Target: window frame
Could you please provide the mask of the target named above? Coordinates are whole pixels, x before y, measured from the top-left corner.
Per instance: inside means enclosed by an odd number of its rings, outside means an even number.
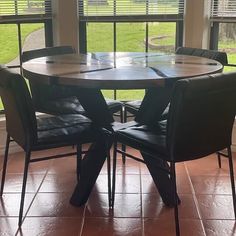
[[[78,0],[79,30],[79,49],[80,53],[87,53],[87,26],[86,28],[87,23],[113,23],[113,52],[116,52],[116,23],[146,23],[145,41],[146,39],[145,51],[148,52],[148,34],[149,36],[148,27],[148,22],[171,22],[176,23],[176,31],[175,48],[183,45],[183,34],[184,28],[183,24],[184,20],[184,13],[170,14],[150,14],[146,13],[146,15],[132,15],[132,17],[127,15],[116,15],[115,8],[113,13],[114,15],[95,16],[83,15],[83,0]],[[179,0],[179,4],[184,8],[185,0]],[[116,0],[114,0],[114,9],[115,5]],[[148,0],[146,2],[148,5]]]

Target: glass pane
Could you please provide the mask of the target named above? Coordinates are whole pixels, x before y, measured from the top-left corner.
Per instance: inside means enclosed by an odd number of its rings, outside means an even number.
[[[0,97],[0,111],[3,110],[3,105]]]
[[[144,42],[146,29],[145,31],[145,23],[117,23],[117,51],[122,52],[145,52],[145,44]]]
[[[148,51],[151,52],[170,53],[174,53],[175,51],[175,47],[176,27],[176,23],[170,22],[166,23],[158,22],[153,22],[148,24],[149,29],[148,46]]]
[[[88,23],[87,26],[87,51],[90,52],[106,52],[113,51],[113,23]]]
[[[117,23],[117,51],[120,52],[145,52],[145,41],[146,30],[145,23]],[[130,100],[142,99],[144,95],[144,90],[117,90],[117,99],[125,101]]]
[[[1,47],[0,58],[0,63],[2,64],[6,64],[14,60],[17,56],[19,52],[18,44],[17,27],[16,25],[8,24],[0,24],[0,43]],[[19,62],[20,61],[12,63],[13,64],[19,64]]]
[[[18,33],[18,29],[16,25],[12,24],[1,24],[0,27],[0,42],[1,46],[0,63],[1,63],[13,66],[18,65],[20,64],[19,59],[19,50]],[[21,33],[23,50],[29,50],[38,48],[45,47],[45,41],[43,24],[21,24]]]
[[[236,66],[236,24],[234,23],[220,23],[219,32],[218,48],[220,51],[224,51],[227,53],[228,57],[228,63],[231,64],[235,64]],[[226,67],[225,66],[224,71],[229,71],[236,70],[236,67]]]
[[[21,30],[23,46],[23,51],[31,50],[45,47],[45,37],[44,24],[40,23],[36,23],[38,24],[21,24]]]

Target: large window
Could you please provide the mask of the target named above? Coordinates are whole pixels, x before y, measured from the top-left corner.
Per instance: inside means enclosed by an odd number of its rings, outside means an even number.
[[[78,0],[78,5],[80,32],[80,52],[84,53],[89,52],[104,52],[108,51],[119,52],[148,52],[173,53],[176,47],[182,45],[183,37],[183,24],[184,0]],[[145,92],[141,91],[129,92],[125,91],[117,91],[117,98],[124,100],[141,98]],[[105,95],[109,95],[107,91]]]
[[[0,43],[1,47],[0,58],[0,63],[5,64],[14,69],[20,72],[21,58],[21,54],[27,40],[27,44],[24,50],[30,50],[31,46],[35,48],[38,44],[39,47],[44,46],[52,46],[52,23],[51,4],[51,0],[0,0]],[[2,110],[2,104],[0,100],[0,110]],[[27,37],[30,35],[32,37]]]
[[[210,48],[212,49],[221,50],[227,52],[229,64],[233,64],[236,65],[236,0],[212,0],[211,3],[211,33]],[[226,67],[226,70],[235,70],[236,68],[234,67]]]
[[[180,46],[182,43],[183,21],[184,5],[184,0],[79,0],[78,5],[80,28],[80,46],[81,52],[94,51],[147,51],[152,50],[161,51],[163,50],[173,52],[176,46]]]
[[[42,34],[43,38],[39,38],[35,37],[34,39],[41,44],[52,45],[52,36],[51,21],[52,17],[51,10],[51,0],[0,0],[0,40],[1,46],[0,63],[8,64],[9,62],[11,67],[19,67],[21,63],[20,56],[17,60],[13,61],[16,56],[21,55],[23,46],[26,39],[29,34],[37,30],[42,29],[41,36]]]

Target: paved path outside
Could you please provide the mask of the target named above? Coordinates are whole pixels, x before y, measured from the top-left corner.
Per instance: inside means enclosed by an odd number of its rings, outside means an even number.
[[[45,47],[45,41],[44,32],[44,28],[37,30],[31,33],[27,36],[23,45],[23,51],[26,51],[34,49],[41,48]],[[19,57],[18,55],[15,59],[8,63],[8,65],[14,65],[19,64]]]

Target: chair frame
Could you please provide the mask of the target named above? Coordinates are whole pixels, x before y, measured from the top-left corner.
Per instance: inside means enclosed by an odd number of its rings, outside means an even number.
[[[180,234],[179,218],[178,213],[178,204],[179,204],[177,196],[176,175],[175,164],[179,161],[184,161],[189,160],[184,158],[183,156],[183,160],[177,158],[177,162],[175,159],[175,155],[174,152],[176,152],[175,147],[177,145],[174,140],[174,146],[166,141],[170,145],[168,148],[169,152],[168,157],[168,161],[170,165],[170,168],[165,169],[166,173],[170,175],[171,189],[174,194],[173,198],[175,203],[174,208],[175,227],[176,235],[179,236]],[[123,144],[139,150],[137,147],[127,144],[126,141],[122,142],[117,136],[116,138],[116,131],[113,135],[114,142],[113,163],[112,186],[112,207],[114,207],[115,196],[116,176],[116,171],[117,153],[124,154],[128,157],[140,162],[146,163],[144,160],[130,154],[128,154],[121,150],[117,149],[117,142],[121,142]],[[225,147],[228,153],[223,155],[228,158],[229,172],[230,176],[231,188],[233,202],[234,216],[236,220],[236,199],[235,186],[234,173],[232,156],[231,145],[229,144]],[[214,151],[210,145],[210,149],[205,151],[198,151],[201,153],[191,159],[195,159],[202,158],[214,152]],[[152,158],[158,158],[157,153],[154,151],[147,152],[146,150],[141,149],[142,152],[148,154]],[[168,133],[167,135],[171,135],[173,136],[175,141],[176,137],[176,129],[174,125],[170,124],[173,130],[172,133]],[[180,108],[171,110],[171,114],[168,119],[173,120],[173,114],[176,112],[181,113]],[[223,138],[223,145],[227,144],[226,143],[226,137],[228,141],[229,134]],[[216,145],[219,149],[222,144],[218,144]],[[227,129],[227,132],[229,132],[229,126],[226,125]],[[176,92],[177,96],[183,96]],[[228,77],[223,79],[227,81]],[[210,75],[210,79],[214,79]],[[180,104],[180,101],[175,102]],[[160,158],[161,161],[165,159]],[[234,78],[236,74],[234,72]],[[220,77],[217,75],[214,77]],[[172,100],[174,101],[175,96]],[[232,84],[229,84],[228,87]],[[215,145],[213,148],[216,148]],[[200,85],[203,86],[203,84]],[[228,118],[229,122],[229,116]],[[180,118],[177,119],[180,120]],[[222,127],[221,130],[222,132]],[[132,136],[131,139],[132,141]],[[221,162],[220,163],[221,166]]]
[[[9,108],[6,109],[7,133],[6,142],[3,165],[1,180],[0,196],[1,198],[3,194],[6,176],[9,150],[10,143],[14,141],[24,150],[25,154],[23,177],[23,181],[21,195],[18,223],[20,228],[23,221],[23,214],[25,195],[29,165],[30,163],[76,155],[77,159],[77,181],[80,177],[81,163],[83,154],[89,153],[89,151],[82,151],[82,144],[93,142],[97,140],[97,135],[93,136],[89,136],[85,139],[77,140],[77,136],[73,136],[69,139],[62,139],[58,141],[50,142],[38,142],[38,130],[35,112],[32,103],[32,99],[24,79],[18,74],[10,72],[6,67],[0,68],[0,70],[7,74],[3,74],[3,84],[1,88],[4,95],[6,87],[7,94],[3,101],[7,101],[9,92],[13,102],[9,104],[4,104]],[[33,152],[68,146],[71,146],[76,144],[76,151],[60,154],[41,157],[36,157],[31,160],[31,153]],[[111,189],[110,158],[109,151],[108,148],[106,153],[107,159],[108,183],[108,197],[109,205],[111,202]],[[16,109],[20,130],[16,131],[15,129],[11,130],[12,120],[8,121],[8,117],[13,116]],[[13,104],[13,109],[8,107]],[[107,141],[104,138],[105,146]],[[18,89],[22,89],[21,93]],[[26,114],[24,118],[23,114]],[[30,124],[31,120],[33,124]],[[59,126],[58,128],[64,128]]]

